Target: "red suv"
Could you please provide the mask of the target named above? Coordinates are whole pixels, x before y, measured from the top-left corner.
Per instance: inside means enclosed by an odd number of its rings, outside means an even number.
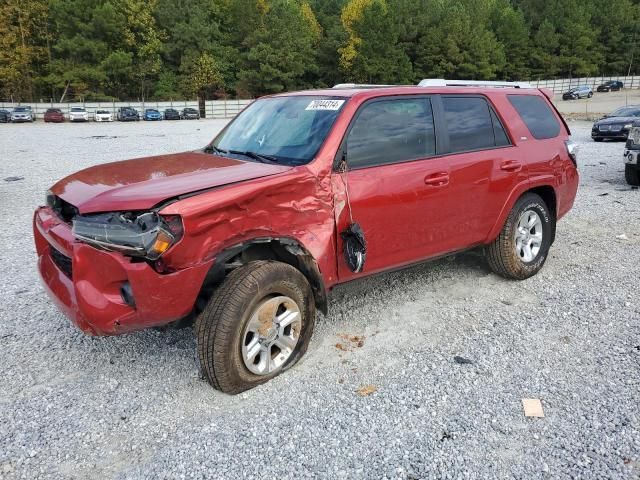
[[[555,237],[556,223],[573,205],[578,183],[574,145],[569,139],[570,131],[545,92],[524,85],[437,81],[409,87],[340,86],[333,89],[289,93],[262,98],[249,105],[203,150],[124,161],[91,167],[65,178],[51,188],[45,205],[35,211],[34,230],[40,274],[54,302],[84,332],[94,335],[114,335],[169,323],[186,324],[194,320],[201,368],[211,385],[234,394],[264,382],[295,364],[306,351],[313,329],[316,309],[327,312],[327,293],[337,284],[475,247],[483,247],[492,270],[509,279],[526,279],[542,268]]]

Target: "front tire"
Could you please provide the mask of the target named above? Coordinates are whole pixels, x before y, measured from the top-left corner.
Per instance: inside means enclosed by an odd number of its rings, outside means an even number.
[[[233,270],[216,290],[205,309],[196,320],[195,328],[199,361],[204,376],[213,387],[226,393],[236,394],[266,382],[293,366],[306,352],[315,322],[315,305],[312,291],[306,278],[300,271],[288,264],[272,261],[254,261]]]
[[[521,280],[528,278],[536,274],[543,266],[547,258],[554,226],[554,220],[545,202],[537,194],[527,193],[518,200],[512,209],[498,237],[486,248],[486,254],[489,265],[494,272],[506,278]]]
[[[637,166],[627,164],[625,167],[625,179],[628,184],[632,186],[640,186],[640,171]]]

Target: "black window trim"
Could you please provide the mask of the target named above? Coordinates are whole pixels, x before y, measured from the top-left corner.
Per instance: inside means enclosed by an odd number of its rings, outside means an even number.
[[[334,159],[333,166],[333,171],[338,172],[343,158],[347,139],[355,123],[366,106],[376,102],[393,100],[414,99],[421,99],[430,101],[431,105],[434,128],[435,154],[421,157],[390,162],[384,162],[353,167],[348,165],[348,155],[347,158],[347,166],[348,171],[353,171],[390,165],[394,165],[431,159],[440,157],[441,144],[444,143],[444,133],[437,119],[439,114],[436,110],[442,108],[438,101],[438,105],[434,105],[434,99],[438,95],[428,94],[414,94],[410,95],[404,94],[389,95],[371,98],[365,101],[361,104],[353,115],[344,133]]]
[[[447,140],[447,153],[442,154],[445,155],[450,156],[490,150],[495,150],[515,147],[511,133],[504,125],[504,123],[490,99],[486,95],[478,94],[439,94],[441,106],[442,120],[443,125],[447,125],[445,129]],[[492,121],[492,130],[494,134],[494,146],[490,147],[485,147],[474,149],[451,152],[449,141],[449,131],[444,111],[444,105],[442,102],[442,98],[481,98],[486,101],[489,110],[493,112],[499,123],[506,135],[509,145],[495,146],[495,128]]]

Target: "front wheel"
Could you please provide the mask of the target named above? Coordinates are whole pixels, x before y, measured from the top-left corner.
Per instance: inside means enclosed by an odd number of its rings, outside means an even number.
[[[625,167],[625,178],[627,183],[632,186],[640,186],[640,171],[638,167],[634,165],[627,164]]]
[[[233,270],[216,290],[205,309],[196,320],[195,330],[197,336],[198,356],[204,376],[213,387],[227,393],[236,394],[266,382],[294,365],[305,353],[312,334],[315,321],[315,306],[311,289],[306,277],[297,269],[288,264],[272,261],[254,261]]]
[[[486,255],[491,269],[496,273],[506,278],[522,280],[535,275],[545,263],[551,243],[552,229],[554,228],[553,219],[545,202],[537,194],[527,193],[518,200],[509,214],[505,223],[498,237],[486,248]]]
[[[588,93],[587,97],[590,98],[594,95],[593,94],[591,91],[590,93]]]

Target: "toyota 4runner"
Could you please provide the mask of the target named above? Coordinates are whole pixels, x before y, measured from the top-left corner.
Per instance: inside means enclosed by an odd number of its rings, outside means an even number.
[[[265,382],[294,365],[306,350],[312,334],[316,310],[327,312],[327,293],[337,284],[475,247],[483,247],[491,270],[509,279],[526,279],[541,270],[555,237],[556,222],[572,208],[578,184],[575,148],[568,127],[549,100],[550,93],[522,84],[462,81],[425,80],[418,86],[373,86],[341,85],[336,88],[281,94],[259,99],[246,108],[202,150],[96,165],[55,183],[33,220],[40,275],[48,292],[60,309],[84,332],[94,335],[115,335],[154,326],[195,321],[198,356],[204,376],[216,389],[235,394]]]

